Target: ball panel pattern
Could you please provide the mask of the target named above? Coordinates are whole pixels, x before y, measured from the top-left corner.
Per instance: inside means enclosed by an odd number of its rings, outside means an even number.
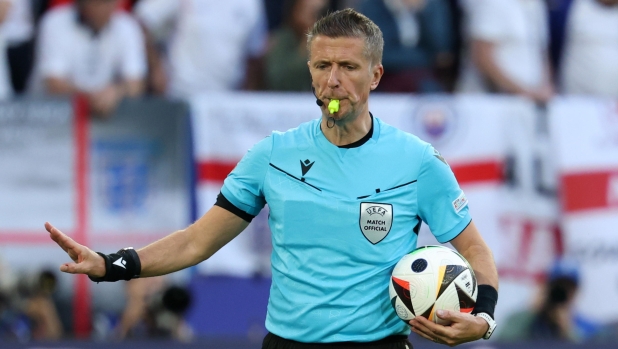
[[[415,250],[401,258],[393,270],[391,281],[388,286],[392,306],[399,317],[406,322],[418,315],[425,317],[434,322],[447,325],[443,320],[436,316],[436,311],[441,309],[453,311],[471,312],[474,307],[477,294],[477,283],[473,271],[465,259],[457,252],[448,248],[440,246],[425,246]]]

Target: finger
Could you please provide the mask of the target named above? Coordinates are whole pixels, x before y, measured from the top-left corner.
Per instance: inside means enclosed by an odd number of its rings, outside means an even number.
[[[50,237],[73,259],[75,260],[79,254],[79,252],[81,245],[77,243],[72,239],[65,234],[60,231],[55,227],[51,226]]]
[[[77,264],[75,263],[65,263],[60,266],[60,271],[71,274],[86,274],[87,272],[84,267],[82,263]]]
[[[413,319],[409,322],[410,326],[414,329],[416,333],[423,334],[428,338],[432,339],[434,338],[434,334],[432,330],[428,327],[426,325],[422,320],[422,319],[426,320],[425,318],[418,316],[417,317]]]
[[[428,336],[434,341],[445,342],[449,338],[451,329],[449,327],[437,324],[421,316],[418,316],[409,322],[414,328]]]
[[[435,342],[436,340],[435,338],[428,334],[416,328],[417,327],[410,326],[411,330],[415,333],[424,338],[430,341]]]
[[[50,234],[51,239],[59,245],[66,253],[70,253],[71,245],[69,241],[66,240],[69,239],[66,235],[62,234]]]
[[[64,246],[61,236],[64,235],[63,233],[48,222],[46,222],[45,225],[46,230],[49,232],[50,236],[51,239],[55,242],[66,252],[68,252],[66,246]]]
[[[464,317],[469,316],[469,314],[457,311],[442,310],[438,310],[437,309],[436,314],[440,319],[445,320],[451,323],[456,323],[464,321]]]

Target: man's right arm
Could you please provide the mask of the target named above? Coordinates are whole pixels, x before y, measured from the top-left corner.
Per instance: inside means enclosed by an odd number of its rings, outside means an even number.
[[[141,264],[141,277],[157,276],[174,272],[194,265],[208,258],[243,231],[249,223],[236,215],[218,206],[213,206],[208,212],[197,221],[185,229],[173,233],[137,251]],[[91,249],[76,242],[48,223],[44,225],[52,238],[69,256],[74,263],[65,263],[59,268],[63,272],[74,274],[86,274],[93,277],[103,277],[106,271],[104,259]]]
[[[195,265],[208,258],[243,231],[264,206],[266,202],[263,193],[263,183],[270,161],[273,140],[269,135],[249,150],[226,179],[219,198],[213,207],[203,216],[184,230],[177,231],[147,246],[136,251],[141,266],[139,276],[146,277],[168,274]],[[89,248],[76,242],[46,222],[45,227],[53,240],[70,256],[74,263],[64,263],[59,269],[63,272],[77,274],[86,274],[96,279],[104,276],[106,272],[106,263],[112,263]],[[126,272],[133,273],[139,271],[122,269]],[[134,277],[131,273],[128,277]]]
[[[249,223],[233,213],[218,206],[213,206],[208,212],[197,221],[185,229],[173,233],[137,251],[142,267],[140,276],[145,277],[161,275],[171,273],[197,264],[207,259],[238,235],[247,227]]]

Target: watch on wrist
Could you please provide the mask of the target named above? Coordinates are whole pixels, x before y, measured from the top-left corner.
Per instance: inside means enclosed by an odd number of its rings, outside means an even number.
[[[488,314],[486,313],[481,312],[481,313],[474,314],[476,315],[474,316],[482,318],[488,323],[489,327],[487,331],[482,338],[486,340],[490,338],[495,329],[497,325],[493,318]]]

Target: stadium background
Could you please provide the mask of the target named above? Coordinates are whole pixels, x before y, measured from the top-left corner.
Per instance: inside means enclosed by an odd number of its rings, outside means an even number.
[[[264,211],[241,235],[210,260],[177,274],[131,286],[124,283],[94,284],[85,278],[59,274],[57,267],[68,258],[49,238],[41,225],[49,220],[81,243],[109,252],[125,246],[142,246],[188,224],[211,206],[224,178],[248,148],[273,130],[284,130],[319,116],[311,92],[252,91],[232,89],[225,91],[202,91],[182,99],[154,95],[122,101],[112,115],[102,118],[91,115],[87,100],[79,96],[43,96],[24,93],[0,102],[0,347],[15,348],[107,347],[190,348],[257,348],[265,332],[264,319],[269,285],[270,239]],[[499,348],[547,347],[548,343],[500,339],[500,331],[515,327],[510,317],[521,310],[533,309],[547,280],[557,273],[577,277],[580,289],[572,310],[581,331],[576,340],[552,340],[551,347],[615,347],[618,318],[618,232],[618,99],[598,96],[556,96],[544,106],[520,96],[454,93],[457,66],[456,62],[441,75],[442,89],[430,91],[376,93],[370,102],[373,114],[434,144],[450,164],[469,199],[472,215],[494,253],[501,277],[500,302],[496,313],[499,329],[489,345]],[[283,22],[283,1],[264,1],[270,34]],[[135,308],[140,314],[122,340],[119,331],[123,316]],[[436,243],[424,226],[418,245]],[[358,3],[354,2],[334,1],[327,3],[331,10]],[[412,340],[417,347],[434,347],[416,336]],[[50,7],[61,6],[66,1],[51,1]],[[56,319],[57,331],[46,331]],[[463,44],[455,37],[454,52]],[[556,260],[568,261],[556,270]],[[121,4],[130,12],[132,1]],[[484,341],[470,346],[487,346]]]

